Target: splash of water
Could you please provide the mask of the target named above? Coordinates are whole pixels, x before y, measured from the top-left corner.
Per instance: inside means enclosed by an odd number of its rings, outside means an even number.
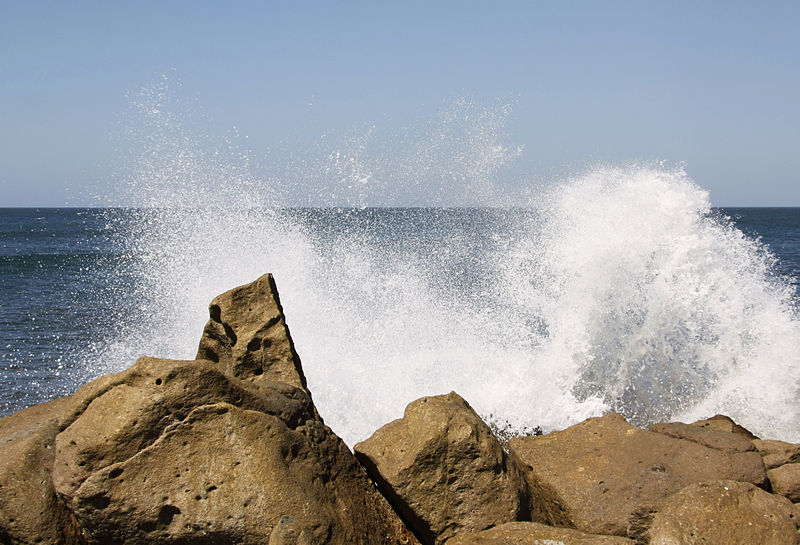
[[[647,167],[601,167],[546,191],[523,209],[356,210],[370,204],[407,204],[410,196],[423,195],[431,205],[509,204],[502,190],[504,170],[521,150],[506,144],[502,129],[508,107],[481,108],[464,100],[401,137],[377,138],[375,128],[336,143],[328,138],[257,176],[250,156],[229,141],[220,146],[191,132],[165,108],[163,93],[150,91],[141,102],[144,137],[121,200],[138,208],[127,213],[124,243],[129,260],[120,269],[121,295],[135,302],[136,314],[120,321],[118,339],[91,357],[106,364],[96,372],[123,369],[139,354],[191,359],[212,297],[269,271],[274,274],[314,398],[327,423],[351,445],[401,413],[406,404],[421,396],[457,390],[483,415],[493,414],[518,426],[562,427],[609,410],[621,411],[637,423],[725,412],[760,433],[798,440],[795,429],[800,333],[790,286],[772,276],[773,259],[766,248],[711,212],[708,196],[681,172]],[[355,209],[285,210],[291,191]]]

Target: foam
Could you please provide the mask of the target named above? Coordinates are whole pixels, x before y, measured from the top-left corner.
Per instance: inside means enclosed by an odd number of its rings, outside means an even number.
[[[301,160],[294,156],[258,174],[250,155],[229,141],[220,144],[189,130],[163,106],[164,97],[152,92],[141,101],[144,121],[133,128],[138,140],[129,182],[107,200],[142,207],[128,213],[121,242],[128,258],[119,269],[120,295],[131,299],[139,314],[120,318],[117,340],[86,355],[93,374],[126,368],[138,355],[193,358],[212,296],[272,271],[316,403],[327,423],[351,445],[402,413],[404,406],[420,396],[457,391],[479,412],[518,426],[562,427],[611,410],[622,412],[638,425],[671,418],[700,418],[724,411],[758,434],[800,441],[796,426],[800,333],[791,287],[773,275],[773,255],[711,211],[709,196],[681,171],[649,166],[599,166],[578,177],[548,187],[531,200],[511,202],[503,192],[504,172],[522,150],[505,142],[502,126],[509,111],[506,105],[483,108],[464,100],[403,134],[378,139],[372,126],[360,138],[322,139]],[[431,206],[516,204],[536,211],[498,210],[477,230],[451,209],[393,216],[397,225],[380,224],[392,215],[340,210],[343,228],[325,231],[296,211],[281,211],[293,189],[302,197],[350,207],[399,204],[410,195],[421,195]],[[386,234],[401,230],[408,218],[426,222],[428,235],[446,237],[437,244],[406,237],[388,241]]]

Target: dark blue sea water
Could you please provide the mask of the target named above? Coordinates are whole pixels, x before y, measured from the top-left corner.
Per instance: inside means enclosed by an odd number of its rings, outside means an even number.
[[[154,238],[149,226],[163,226],[163,215],[150,218],[142,211],[119,209],[27,209],[0,209],[0,414],[6,414],[59,395],[69,394],[85,380],[132,363],[127,354],[153,353],[160,344],[148,345],[144,332],[164,327],[150,322],[167,323],[181,320],[180,312],[171,310],[169,291],[180,287],[174,276],[193,279],[231,259],[213,253],[229,234],[174,240],[161,233]],[[470,323],[506,320],[500,328],[513,329],[501,301],[505,293],[491,286],[504,264],[516,261],[538,213],[528,210],[464,209],[303,209],[261,213],[288,220],[307,243],[281,250],[287,271],[277,278],[279,289],[285,286],[290,328],[294,311],[299,336],[310,346],[308,329],[325,338],[345,338],[349,329],[336,326],[327,331],[303,323],[302,314],[328,314],[328,322],[358,322],[358,318],[335,316],[337,305],[356,305],[354,293],[368,292],[369,305],[390,309],[377,320],[370,309],[360,311],[365,320],[391,321],[392,332],[418,320],[430,320],[427,331],[447,322],[446,312],[465,313],[460,308],[476,309]],[[732,208],[715,210],[711,216],[729,216],[738,232],[775,256],[767,275],[793,288],[796,312],[797,280],[800,276],[800,208]],[[318,276],[326,273],[322,261],[341,269],[345,265],[353,268],[338,280],[342,292],[330,286],[315,296],[299,285],[312,260]],[[357,336],[370,348],[388,341],[378,325],[358,329]],[[527,317],[529,328],[552,335],[558,319],[548,317],[549,307],[542,305],[545,318]],[[379,274],[364,269],[366,261],[379,270],[396,267],[400,272],[379,286],[366,287]],[[524,349],[527,337],[513,334],[514,350],[539,350],[536,340]],[[426,294],[399,313],[395,293],[408,300],[411,294]],[[497,350],[495,340],[485,354],[471,348],[474,358],[489,360]],[[201,332],[197,329],[178,344],[192,347]],[[170,262],[176,252],[198,261]],[[209,293],[200,293],[198,306],[207,304]],[[619,333],[616,343],[623,343],[631,331]],[[155,355],[193,357],[188,347],[186,353]],[[426,348],[431,359],[447,357]],[[541,245],[541,232],[527,242]],[[438,338],[444,346],[448,332],[444,328]],[[318,383],[327,380],[325,372],[320,372]],[[296,338],[302,358],[305,346]],[[201,310],[197,319],[200,325],[205,318]],[[315,347],[307,346],[313,361]],[[409,282],[419,282],[419,288],[409,287]],[[262,273],[273,269],[268,261]],[[211,295],[222,290],[213,285]],[[362,357],[355,347],[353,358]],[[401,281],[403,289],[391,287]],[[672,332],[658,338],[669,339]],[[458,348],[447,348],[448,355]]]

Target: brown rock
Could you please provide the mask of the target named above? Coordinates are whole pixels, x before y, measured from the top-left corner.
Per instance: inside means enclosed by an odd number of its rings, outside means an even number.
[[[767,475],[772,486],[773,492],[786,497],[793,502],[800,502],[800,463],[789,463],[767,471]]]
[[[795,545],[798,532],[792,518],[792,504],[784,498],[770,494],[748,483],[729,481],[718,481],[690,485],[667,499],[652,517],[648,528],[640,538],[640,542],[656,545],[687,544],[729,545],[734,544],[784,545]]]
[[[800,462],[800,445],[776,440],[765,440],[757,439],[752,442],[756,448],[763,457],[765,465],[767,469],[772,469],[788,463],[795,463]]]
[[[485,529],[504,522],[530,519],[532,512],[536,519],[550,522],[553,517],[538,504],[532,507],[530,493],[523,475],[512,457],[507,455],[489,428],[463,399],[454,392],[446,395],[422,398],[408,405],[402,419],[395,420],[376,431],[369,439],[354,446],[355,454],[423,543],[441,543],[459,532]]]
[[[154,442],[167,427],[184,419],[192,409],[202,405],[223,402],[277,416],[294,427],[317,416],[310,398],[304,391],[283,383],[271,383],[272,388],[257,388],[248,382],[227,377],[218,366],[208,361],[180,361],[142,357],[127,371],[102,377],[80,388],[74,396],[74,410],[62,424],[63,431],[57,435],[53,479],[56,490],[69,498],[91,473],[128,458]]]
[[[750,482],[761,485],[767,482],[762,460],[757,452],[727,452],[709,448],[697,443],[644,430],[629,425],[621,415],[612,414],[599,418],[593,418],[564,430],[537,437],[521,437],[510,440],[510,449],[523,464],[529,478],[542,483],[554,491],[573,527],[586,532],[613,535],[626,535],[629,516],[640,506],[653,504],[692,483],[711,480],[726,479]]]
[[[462,533],[448,540],[445,545],[589,545],[634,545],[633,541],[624,537],[589,534],[572,529],[554,527],[532,522],[510,522],[490,529],[479,532]]]
[[[171,426],[151,445],[125,460],[93,473],[76,492],[74,503],[76,515],[90,536],[89,543],[329,543],[402,543],[402,527],[357,466],[343,443],[318,421],[312,420],[293,430],[279,418],[261,412],[241,409],[225,403],[197,407],[184,420]]]
[[[299,388],[306,389],[306,380],[286,324],[275,283],[271,274],[266,274],[253,282],[230,290],[214,298],[209,307],[210,318],[204,329],[196,359],[214,361],[230,376],[258,384],[273,381],[285,382]]]
[[[181,361],[141,358],[128,371],[87,384],[75,394],[77,408],[57,437],[53,478],[56,490],[74,513],[88,543],[295,543],[372,543],[406,543],[410,538],[401,522],[378,492],[343,442],[323,424],[305,390],[280,382],[260,381],[258,385],[227,376],[211,361]]]
[[[54,458],[54,441],[61,421],[71,404],[71,398],[60,398],[44,404],[37,405],[0,419],[0,543],[27,544],[55,544],[64,542],[70,529],[65,510],[58,502],[51,480],[51,470]]]
[[[734,453],[756,451],[752,441],[740,434],[709,426],[700,426],[675,422],[673,423],[660,423],[650,426],[649,430],[679,439],[684,439],[714,449]]]
[[[691,424],[694,426],[703,428],[714,429],[739,435],[749,440],[758,439],[757,437],[748,430],[735,422],[734,420],[727,416],[723,415],[716,415],[711,418],[697,421]]]

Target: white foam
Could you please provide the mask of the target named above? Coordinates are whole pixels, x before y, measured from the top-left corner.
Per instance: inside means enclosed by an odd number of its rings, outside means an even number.
[[[227,141],[221,146],[190,132],[164,108],[163,97],[148,97],[142,110],[147,120],[136,129],[143,132],[130,183],[121,188],[126,204],[153,207],[138,213],[125,231],[129,261],[119,276],[136,280],[122,289],[138,303],[140,315],[122,319],[116,343],[93,354],[98,372],[127,367],[140,354],[192,359],[212,296],[269,272],[274,273],[289,324],[315,400],[327,423],[351,445],[401,413],[417,397],[457,390],[483,415],[493,414],[518,426],[562,427],[608,410],[621,411],[638,424],[668,418],[700,418],[724,411],[757,433],[800,441],[796,425],[800,334],[790,287],[772,276],[771,257],[764,247],[710,213],[709,197],[682,172],[648,167],[599,167],[582,176],[552,187],[528,204],[538,211],[512,230],[488,229],[491,241],[479,254],[469,224],[439,245],[387,244],[356,228],[322,235],[286,215],[263,207],[280,205],[292,186],[336,205],[394,204],[410,194],[426,195],[432,204],[508,204],[501,191],[504,169],[520,150],[504,143],[505,106],[483,109],[465,101],[406,133],[397,144],[390,138],[370,147],[372,136],[318,144],[315,152],[300,160],[295,157],[259,178],[248,155]],[[465,282],[479,275],[481,284]]]

